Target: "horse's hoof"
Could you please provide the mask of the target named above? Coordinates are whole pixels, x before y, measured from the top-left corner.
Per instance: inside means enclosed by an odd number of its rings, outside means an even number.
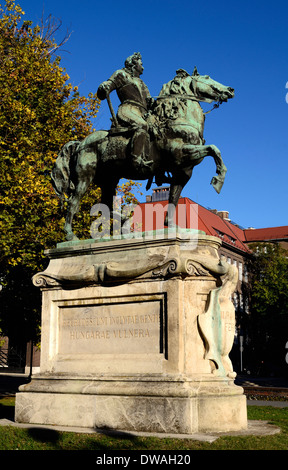
[[[77,241],[80,239],[73,233],[68,233],[66,236],[66,241]]]
[[[211,181],[211,184],[217,193],[219,194],[221,191],[224,181],[217,177],[213,177]]]

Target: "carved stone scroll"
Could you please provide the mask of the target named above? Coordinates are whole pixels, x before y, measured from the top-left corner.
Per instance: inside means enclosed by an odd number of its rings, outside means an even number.
[[[95,283],[117,282],[132,280],[150,272],[152,278],[163,277],[170,277],[174,275],[193,276],[207,276],[211,274],[224,275],[227,271],[227,264],[220,260],[195,254],[187,256],[184,251],[180,256],[173,258],[168,258],[162,254],[155,254],[149,257],[119,262],[115,261],[105,262],[88,266],[84,264],[63,264],[58,272],[50,272],[49,267],[46,271],[38,273],[33,277],[33,282],[35,286],[44,287],[62,285],[79,285]]]

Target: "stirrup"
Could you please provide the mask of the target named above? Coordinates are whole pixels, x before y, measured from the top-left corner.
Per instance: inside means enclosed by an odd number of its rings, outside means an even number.
[[[134,160],[140,168],[143,167],[151,167],[152,163],[153,165],[153,160],[149,160],[149,161],[144,160],[141,156],[137,156],[133,155],[131,156],[135,159]]]
[[[147,167],[151,167],[152,163],[153,165],[153,160],[145,160],[143,158],[141,163],[142,165]]]

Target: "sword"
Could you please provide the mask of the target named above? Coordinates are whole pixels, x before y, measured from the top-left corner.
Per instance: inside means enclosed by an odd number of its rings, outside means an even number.
[[[113,107],[110,99],[110,95],[108,93],[106,97],[110,112],[111,112],[112,120],[112,121],[116,128],[117,126],[118,128],[118,123]]]

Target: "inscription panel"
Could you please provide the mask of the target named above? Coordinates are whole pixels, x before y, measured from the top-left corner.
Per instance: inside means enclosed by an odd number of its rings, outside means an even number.
[[[58,353],[63,355],[68,354],[130,354],[159,353],[163,352],[163,327],[162,300],[153,300],[155,301],[130,302],[88,305],[81,305],[65,306],[59,307],[59,336]]]

